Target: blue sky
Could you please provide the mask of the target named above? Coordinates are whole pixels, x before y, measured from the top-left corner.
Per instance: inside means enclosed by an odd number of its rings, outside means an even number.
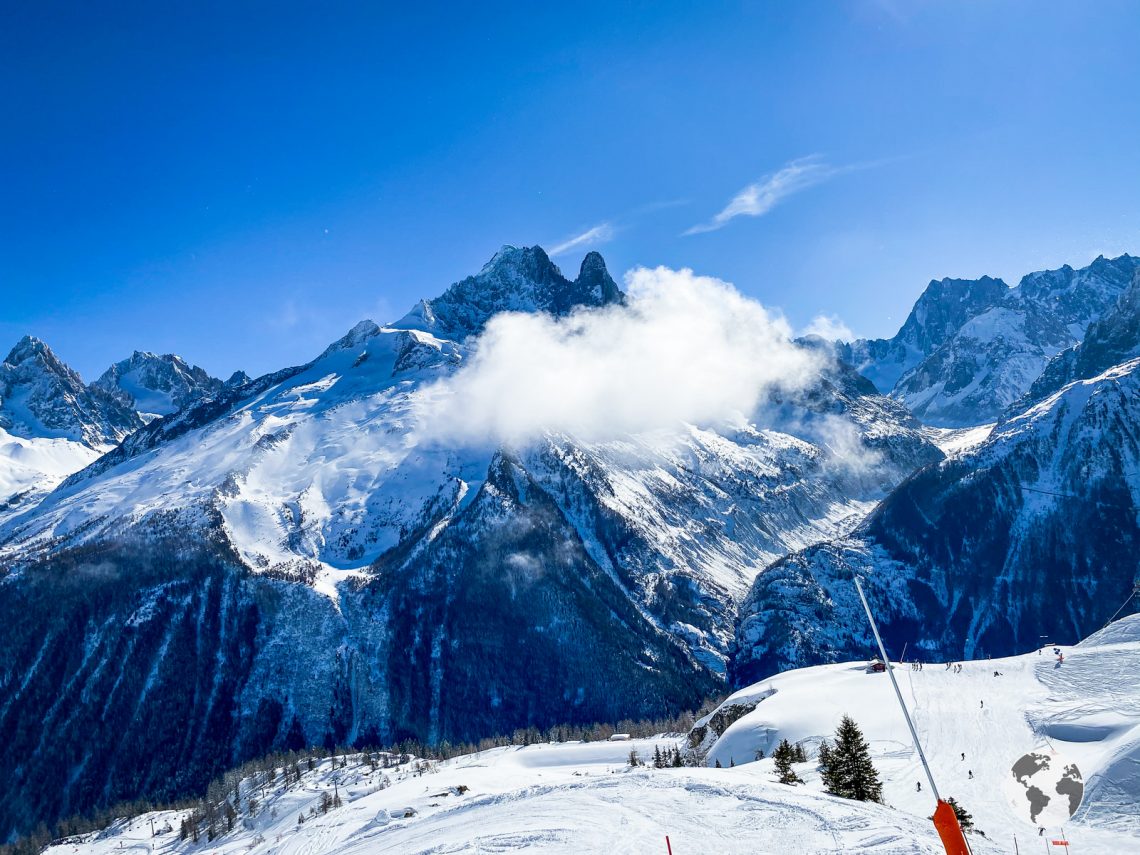
[[[88,379],[134,348],[177,352],[222,377],[239,367],[255,374],[307,360],[363,316],[386,321],[479,267],[503,243],[557,246],[591,233],[556,259],[572,276],[587,249],[602,250],[615,276],[635,265],[687,266],[730,281],[803,327],[818,314],[836,315],[859,335],[890,335],[931,277],[994,274],[1011,280],[1030,270],[1140,250],[1140,53],[1135,50],[1140,7],[1128,2],[882,2],[473,4],[154,4],[7,4],[0,40],[5,105],[0,136],[0,350],[28,331],[45,339]]]

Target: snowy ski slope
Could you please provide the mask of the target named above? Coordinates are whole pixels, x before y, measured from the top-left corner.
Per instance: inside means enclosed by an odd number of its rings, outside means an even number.
[[[974,816],[977,826],[1011,852],[1015,835],[1023,852],[1039,831],[1014,813],[1003,790],[1013,762],[1031,750],[1054,752],[1077,763],[1085,781],[1085,797],[1072,825],[1065,828],[1075,851],[1140,852],[1140,614],[1120,620],[1073,647],[1060,647],[1065,661],[1058,665],[1051,646],[1017,657],[963,662],[961,672],[934,662],[915,672],[908,664],[896,665],[896,674],[943,796],[955,796]],[[721,707],[763,698],[753,711],[735,721],[713,745],[707,762],[749,764],[771,777],[771,759],[753,763],[758,749],[768,754],[781,738],[817,744],[820,736],[831,735],[843,713],[857,720],[872,747],[888,803],[915,814],[933,810],[930,794],[886,675],[867,673],[863,663],[843,663],[786,672],[733,694]],[[809,788],[819,788],[818,775],[810,763],[799,769]]]
[[[675,853],[938,853],[942,851],[929,820],[934,798],[914,785],[923,777],[885,674],[868,674],[861,662],[793,670],[735,693],[720,708],[762,699],[753,711],[736,720],[713,744],[705,768],[629,768],[630,749],[650,761],[655,748],[686,743],[675,738],[501,748],[459,757],[418,776],[410,764],[386,772],[355,764],[334,770],[328,760],[288,790],[270,787],[264,798],[246,783],[242,794],[262,799],[257,815],[212,843],[178,841],[181,812],[156,813],[50,849],[53,854],[107,855],[125,850],[179,853],[318,855],[325,853],[448,853],[539,852],[664,853],[667,833]],[[1064,652],[1065,663],[1058,667],[1050,648],[1016,657],[962,663],[961,672],[931,662],[918,672],[903,664],[896,671],[943,795],[957,797],[987,836],[970,836],[976,854],[1005,852],[1040,850],[1038,830],[1017,817],[1003,792],[1011,764],[1028,750],[1053,750],[1077,762],[1084,775],[1087,796],[1074,822],[1064,829],[1074,852],[1140,853],[1140,775],[1140,615],[1132,615]],[[823,794],[813,760],[796,767],[806,785],[790,787],[776,783],[771,760],[754,761],[758,748],[768,753],[781,737],[816,745],[846,712],[862,726],[885,786],[886,806],[857,803]],[[307,814],[334,785],[345,805],[323,816]],[[161,833],[150,837],[150,819]]]

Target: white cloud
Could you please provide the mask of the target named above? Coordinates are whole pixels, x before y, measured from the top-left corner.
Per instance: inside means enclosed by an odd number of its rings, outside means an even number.
[[[793,344],[788,323],[721,280],[660,267],[635,269],[627,274],[628,305],[582,310],[560,320],[544,314],[505,313],[490,320],[468,361],[456,374],[423,390],[420,414],[423,441],[524,444],[548,431],[570,434],[584,440],[602,440],[638,432],[679,427],[682,423],[713,424],[752,416],[767,391],[774,387],[797,388],[809,382],[819,371],[821,355]]]
[[[786,197],[826,180],[844,170],[830,166],[822,161],[817,155],[791,161],[779,170],[761,180],[742,189],[725,207],[708,222],[696,225],[685,231],[682,235],[691,235],[718,230],[735,218],[741,216],[757,217],[767,213]]]
[[[615,234],[615,230],[611,223],[603,222],[579,234],[560,242],[549,250],[548,255],[552,257],[560,255],[583,246],[596,246],[612,240]]]
[[[855,339],[855,335],[849,327],[836,315],[821,315],[816,316],[800,333],[801,336],[817,336],[829,341],[838,341],[849,342]]]

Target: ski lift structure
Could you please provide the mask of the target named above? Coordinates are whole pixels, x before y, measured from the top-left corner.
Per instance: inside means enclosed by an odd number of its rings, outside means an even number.
[[[933,817],[935,828],[948,855],[972,855],[953,806],[941,798],[892,668],[888,667],[884,668],[888,675],[902,713],[905,720],[932,792],[936,799],[936,806]],[[853,576],[854,583],[868,619],[883,662],[889,663],[889,659],[858,576]]]

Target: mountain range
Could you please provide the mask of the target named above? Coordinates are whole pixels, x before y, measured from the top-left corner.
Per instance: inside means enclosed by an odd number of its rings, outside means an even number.
[[[806,385],[771,388],[748,418],[596,439],[550,431],[526,443],[445,443],[424,430],[424,409],[443,381],[461,382],[488,322],[503,311],[552,315],[636,310],[593,252],[569,280],[540,248],[503,247],[482,269],[385,327],[364,320],[310,362],[254,379],[238,373],[224,382],[176,357],[135,352],[88,386],[38,339],[23,338],[0,367],[0,640],[7,655],[0,669],[0,762],[13,771],[0,784],[0,838],[44,820],[139,796],[172,797],[197,790],[225,767],[276,748],[475,739],[525,726],[655,716],[695,707],[726,684],[741,685],[786,668],[864,654],[870,647],[848,580],[864,574],[890,644],[913,644],[929,657],[1019,653],[1048,634],[1074,642],[1111,616],[1135,574],[1140,335],[1140,260],[1128,256],[1028,275],[1013,289],[996,279],[933,281],[893,339],[795,343],[819,366]],[[981,445],[951,447],[946,429],[995,424]]]

